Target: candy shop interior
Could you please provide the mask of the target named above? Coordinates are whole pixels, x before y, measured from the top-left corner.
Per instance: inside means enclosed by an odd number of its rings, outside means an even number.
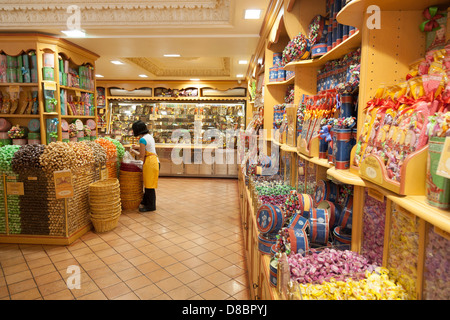
[[[128,8],[113,5],[80,4],[85,31],[99,34],[87,38],[52,35],[53,23],[44,24],[49,9],[59,18],[69,16],[58,4],[28,5],[37,12],[27,28],[19,25],[23,14],[11,6],[6,20],[0,23],[0,299],[147,299],[356,300],[450,300],[450,33],[449,2],[444,0],[330,0],[188,1],[183,5],[170,1],[144,1],[136,13],[135,3]],[[159,165],[156,212],[139,212],[144,195],[143,162],[130,151],[139,141],[131,127],[137,120],[144,121],[154,139]],[[81,266],[87,279],[81,291],[73,291],[65,282],[68,263]],[[262,16],[244,21],[242,11],[252,5],[261,7]],[[123,10],[115,25],[111,24],[110,11]],[[176,27],[176,18],[185,19],[183,27]],[[139,13],[143,24],[135,21]]]

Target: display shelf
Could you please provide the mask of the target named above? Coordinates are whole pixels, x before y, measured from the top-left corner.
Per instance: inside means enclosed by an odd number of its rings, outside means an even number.
[[[39,118],[40,116],[41,115],[27,114],[0,114],[0,118]]]
[[[334,167],[332,167],[327,170],[327,175],[328,175],[337,180],[343,183],[362,187],[366,185],[364,180],[360,177],[357,175],[350,172],[350,170],[338,170]]]
[[[36,87],[40,85],[37,83],[6,83],[0,82],[0,87],[16,86],[29,87]]]
[[[265,279],[270,279],[270,260],[271,260],[270,256],[266,255],[262,255],[261,261],[262,265],[262,269],[264,273],[265,277]],[[269,280],[269,290],[270,299],[273,300],[287,300],[287,298],[283,294],[278,291],[278,289],[271,285]],[[264,301],[264,297],[262,297],[263,299]]]
[[[428,222],[433,225],[438,227],[444,231],[450,233],[450,211],[443,210],[432,206],[428,204],[425,196],[406,196],[402,197],[397,195],[387,195],[387,198],[393,202],[404,208],[416,216]]]
[[[269,86],[278,86],[287,85],[295,83],[295,76],[294,76],[289,79],[285,81],[275,82],[270,82],[266,84]]]
[[[94,119],[97,117],[93,116],[77,115],[62,115],[61,118],[64,119]]]
[[[87,93],[93,94],[96,92],[88,90],[75,87],[64,86],[60,85],[60,89],[71,90],[73,91]]]
[[[339,58],[357,48],[361,45],[361,34],[358,29],[353,35],[322,56],[316,59],[312,59],[296,61],[288,63],[284,68],[285,70],[294,71],[296,70],[296,67],[319,67],[324,65],[328,62]]]
[[[345,25],[349,25],[360,29],[362,28],[365,15],[365,12],[370,5],[376,5],[383,11],[423,11],[426,7],[444,4],[448,4],[448,0],[410,0],[412,1],[404,0],[354,0],[350,2],[338,13],[337,18],[338,22]]]

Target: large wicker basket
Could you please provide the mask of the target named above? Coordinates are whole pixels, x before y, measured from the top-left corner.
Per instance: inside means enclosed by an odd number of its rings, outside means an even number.
[[[137,209],[142,200],[143,196],[143,183],[142,172],[137,170],[134,171],[120,170],[119,178],[120,180],[120,191],[122,207],[125,210],[130,210]],[[122,166],[121,169],[129,169]]]
[[[115,228],[119,220],[122,210],[120,194],[120,185],[118,179],[114,178],[104,180],[95,182],[89,185],[89,193],[90,217],[96,231],[97,232],[106,232]]]

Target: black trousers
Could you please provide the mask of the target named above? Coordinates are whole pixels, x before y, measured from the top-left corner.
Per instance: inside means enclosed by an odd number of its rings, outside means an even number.
[[[145,188],[143,199],[141,203],[144,207],[150,210],[156,210],[156,194],[155,189],[149,189]]]

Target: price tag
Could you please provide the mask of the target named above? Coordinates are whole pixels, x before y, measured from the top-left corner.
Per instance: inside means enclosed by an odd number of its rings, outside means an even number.
[[[7,182],[7,195],[24,195],[24,184],[21,182]]]
[[[54,82],[44,82],[44,90],[56,91],[56,83]]]
[[[70,170],[62,170],[60,171],[55,171],[54,174],[54,180],[56,196],[57,199],[66,198],[70,198],[74,196],[74,191],[72,181],[72,174]]]

